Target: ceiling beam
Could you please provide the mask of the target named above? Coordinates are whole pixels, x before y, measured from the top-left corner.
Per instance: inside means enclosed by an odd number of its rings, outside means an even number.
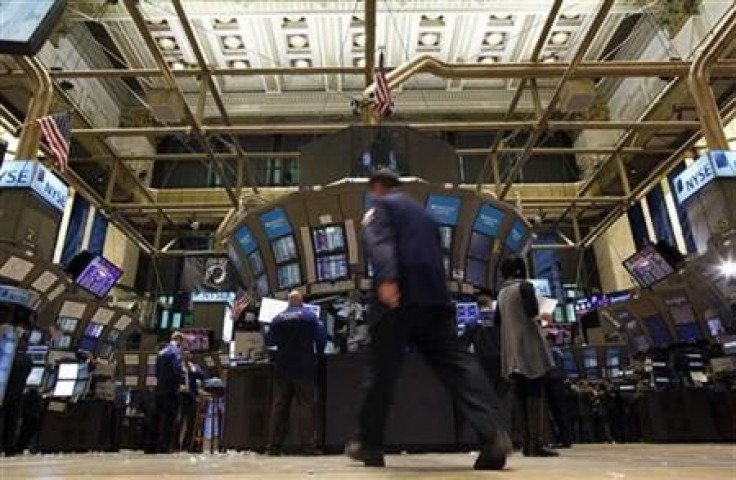
[[[685,131],[697,129],[701,126],[698,121],[678,120],[654,120],[650,121],[546,121],[546,129],[554,131],[607,130],[631,130]],[[345,123],[321,124],[272,124],[220,126],[222,125],[201,126],[199,130],[203,135],[216,134],[265,135],[277,133],[282,134],[325,134],[334,133],[353,125]],[[394,123],[390,122],[383,123],[383,127],[408,127],[423,131],[477,131],[500,130],[533,130],[538,126],[538,121],[490,121],[484,122],[459,121],[453,122]],[[177,126],[114,128],[95,128],[73,129],[73,134],[79,136],[123,137],[130,136],[163,136],[195,133],[191,126]]]
[[[373,81],[373,74],[375,67],[376,37],[376,0],[366,0],[364,8],[364,20],[365,48],[364,58],[365,58],[364,74],[366,87]]]
[[[626,78],[649,77],[687,77],[693,62],[687,61],[587,61],[581,63],[570,78]],[[476,79],[552,78],[561,76],[569,67],[569,63],[539,63],[531,62],[484,64],[451,64],[434,60],[449,70],[441,72],[445,78]],[[361,67],[324,66],[303,68],[289,67],[255,68],[237,68],[219,67],[209,68],[209,74],[216,76],[261,76],[265,75],[286,76],[328,75],[332,74],[353,75],[365,74],[366,69]],[[65,71],[61,70],[48,72],[52,78],[105,78],[160,77],[164,76],[160,70],[153,68],[142,68],[120,69],[109,68],[105,69],[73,70]],[[736,59],[722,59],[712,66],[711,77],[724,78],[736,75]],[[173,77],[197,77],[206,72],[200,68],[172,71]],[[24,77],[23,70],[13,70],[2,75]]]

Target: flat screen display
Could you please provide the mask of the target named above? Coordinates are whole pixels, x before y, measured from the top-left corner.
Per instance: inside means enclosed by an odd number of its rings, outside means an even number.
[[[461,202],[460,197],[452,196],[433,194],[428,195],[426,207],[428,214],[440,225],[449,225],[453,226],[457,224]]]
[[[120,336],[120,331],[116,329],[112,329],[107,336],[107,342],[114,344],[116,343]]]
[[[33,330],[29,333],[28,337],[28,341],[29,345],[37,345],[41,343],[43,339],[43,332],[39,330]]]
[[[569,348],[561,349],[562,355],[562,367],[568,379],[579,379],[579,374],[578,369],[573,350]]]
[[[4,53],[30,56],[36,54],[43,45],[66,5],[66,0],[17,0],[0,2],[0,50]]]
[[[725,329],[721,320],[720,317],[711,317],[707,322],[709,333],[711,337],[716,338],[724,334],[725,334]]]
[[[688,323],[686,324],[676,324],[675,327],[677,334],[679,342],[692,342],[701,340],[702,336],[699,325],[696,323]]]
[[[524,224],[521,220],[517,220],[513,225],[510,231],[505,240],[505,244],[511,251],[516,252],[520,249],[522,240],[525,234],[526,229]]]
[[[479,320],[479,308],[477,302],[460,302],[455,305],[456,315],[456,320],[458,325],[467,326],[473,326],[477,324]]]
[[[258,319],[259,323],[270,324],[277,315],[285,311],[288,307],[288,302],[281,300],[270,298],[262,298]],[[303,307],[311,311],[319,318],[321,313],[321,307],[318,305],[304,303]]]
[[[476,232],[471,232],[468,254],[474,258],[486,260],[490,259],[491,253],[491,249],[492,237]]]
[[[467,268],[466,277],[467,281],[475,285],[485,287],[487,283],[488,263],[485,261],[469,258],[467,262]]]
[[[606,365],[608,368],[617,367],[621,367],[621,349],[614,347],[609,347],[606,351]]]
[[[300,268],[298,263],[292,263],[277,267],[277,273],[278,285],[280,289],[289,288],[299,285],[301,282]]]
[[[598,355],[596,349],[584,349],[581,354],[582,356],[583,367],[587,370],[588,369],[593,369],[598,368]]]
[[[1,325],[0,328],[0,404],[4,398],[5,393],[7,389],[8,379],[12,368],[13,360],[18,340],[15,330],[11,325]]]
[[[58,376],[58,380],[77,380],[79,373],[79,364],[73,363],[63,363],[59,365]]]
[[[79,342],[77,346],[78,350],[87,352],[94,353],[96,349],[98,341],[96,338],[86,337],[85,335]]]
[[[486,235],[490,237],[494,237],[498,236],[502,224],[505,216],[504,212],[489,205],[482,205],[479,210],[475,221],[473,225],[473,230]]]
[[[95,339],[100,337],[104,329],[104,325],[99,324],[94,322],[90,322],[87,326],[85,330],[85,335],[89,337],[95,338]]]
[[[75,280],[79,286],[99,298],[105,298],[112,288],[122,276],[122,270],[103,257],[98,255],[90,261]]]
[[[649,288],[675,273],[675,269],[657,250],[653,245],[648,245],[622,263],[631,276],[644,288]]]
[[[338,252],[341,252],[345,250],[345,242],[343,228],[338,225],[331,225],[313,229],[313,238],[316,255]]]
[[[67,333],[75,333],[79,321],[77,318],[67,317],[58,317],[56,324],[60,328],[62,332]]]
[[[736,335],[731,335],[733,336],[722,337],[721,342],[722,347],[724,355],[732,355],[736,354]]]
[[[49,350],[47,346],[29,346],[27,352],[33,364],[45,364],[48,354]]]
[[[318,281],[329,281],[347,278],[348,274],[348,265],[347,256],[344,254],[332,254],[318,257],[316,261],[317,263],[317,275]]]
[[[638,352],[645,352],[650,349],[650,344],[644,335],[639,335],[631,337],[630,342],[633,348]]]
[[[451,250],[452,244],[453,228],[448,226],[440,226],[439,229],[441,245],[444,250]]]
[[[289,235],[275,240],[271,243],[276,263],[281,263],[296,259],[297,257],[297,253],[296,244],[293,235]]]
[[[53,341],[53,346],[59,349],[67,349],[71,348],[72,340],[72,339],[71,335],[64,335]]]
[[[237,243],[245,254],[248,255],[257,248],[257,243],[252,235],[251,231],[247,226],[243,225],[237,230],[235,234],[235,238]]]
[[[225,312],[223,320],[223,329],[222,340],[225,342],[229,342],[233,340],[234,322],[232,309],[228,304],[225,309]]]
[[[258,277],[256,281],[256,288],[258,293],[260,297],[264,297],[269,294],[270,290],[267,278],[265,274]]]
[[[58,380],[54,388],[53,396],[58,397],[71,397],[74,395],[76,380]]]
[[[661,348],[665,348],[672,344],[673,342],[670,332],[665,322],[659,314],[654,314],[644,318],[644,323],[650,334],[654,347]]]
[[[26,380],[26,387],[39,387],[43,383],[45,372],[45,367],[41,366],[37,366],[32,368]]]
[[[290,234],[292,233],[292,229],[285,213],[281,208],[274,208],[274,209],[261,215],[260,218],[265,232],[268,238],[272,240],[279,237]]]
[[[248,255],[248,259],[253,275],[256,276],[260,275],[264,269],[264,263],[260,251],[255,250]]]

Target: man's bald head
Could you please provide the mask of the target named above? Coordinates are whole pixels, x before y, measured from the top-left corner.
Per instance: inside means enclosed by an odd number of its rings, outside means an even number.
[[[288,295],[288,305],[291,307],[301,307],[303,304],[303,297],[301,293],[297,290],[292,290]]]

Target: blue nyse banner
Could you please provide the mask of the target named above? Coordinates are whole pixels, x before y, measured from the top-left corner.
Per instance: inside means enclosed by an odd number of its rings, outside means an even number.
[[[292,229],[284,211],[280,208],[276,208],[261,215],[261,221],[267,236],[270,240],[276,238],[292,233]]]
[[[68,188],[59,178],[37,161],[31,160],[19,160],[17,161],[5,161],[0,168],[0,188],[22,188],[31,189],[47,203],[54,208],[62,212],[65,208],[68,194]]]
[[[519,248],[525,232],[525,228],[524,224],[521,220],[517,220],[512,227],[510,232],[506,238],[505,242],[508,248],[516,252]]]
[[[240,246],[245,254],[248,255],[257,248],[257,244],[251,233],[250,229],[246,226],[241,226],[236,232],[235,237],[237,242]]]
[[[476,220],[473,226],[473,230],[491,236],[497,236],[505,216],[504,212],[489,205],[482,205],[479,210]]]
[[[428,212],[434,219],[438,223],[442,225],[448,225],[455,226],[457,223],[461,201],[460,197],[432,194],[430,194],[428,198],[426,207]]]
[[[685,201],[704,187],[716,178],[736,178],[736,152],[728,151],[712,151],[701,156],[697,161],[687,168],[674,179],[674,184],[678,202],[681,203]]]

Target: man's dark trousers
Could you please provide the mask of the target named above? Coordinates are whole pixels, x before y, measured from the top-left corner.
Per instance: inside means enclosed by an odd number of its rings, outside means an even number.
[[[289,429],[292,405],[293,402],[296,416],[296,423],[299,434],[300,446],[306,448],[316,448],[316,434],[314,416],[314,411],[316,399],[316,393],[315,380],[310,377],[303,378],[299,377],[295,378],[277,374],[274,383],[274,399],[272,405],[270,433],[270,444],[272,448],[282,447]]]
[[[366,450],[381,451],[384,445],[384,432],[399,371],[408,342],[414,344],[451,394],[460,412],[471,424],[483,440],[491,438],[497,429],[507,429],[504,412],[476,358],[462,347],[459,341],[452,311],[446,307],[402,307],[389,311],[379,306],[373,306],[371,317],[373,321],[370,328],[371,338],[367,381],[359,415],[359,439]]]

